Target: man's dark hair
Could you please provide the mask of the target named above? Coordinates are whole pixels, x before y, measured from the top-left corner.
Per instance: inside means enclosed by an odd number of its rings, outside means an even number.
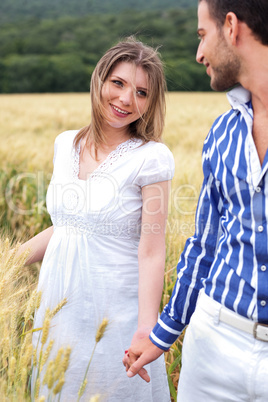
[[[255,37],[264,45],[268,45],[268,25],[267,21],[268,15],[268,0],[199,0],[199,2],[206,1],[211,16],[215,21],[219,28],[221,28],[225,21],[226,14],[229,12],[233,12],[241,22],[242,21],[247,24],[252,31]]]

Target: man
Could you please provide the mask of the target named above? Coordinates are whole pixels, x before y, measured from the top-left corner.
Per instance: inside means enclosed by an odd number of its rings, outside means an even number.
[[[148,382],[150,378],[143,366],[156,358],[170,347],[190,321],[183,344],[182,367],[178,389],[178,402],[189,402],[268,401],[268,224],[268,37],[268,0],[199,0],[198,11],[198,32],[200,43],[197,52],[197,61],[205,65],[214,90],[222,91],[237,86],[227,94],[233,108],[215,121],[204,144],[203,159],[204,180],[196,213],[196,234],[187,241],[177,267],[178,275],[171,299],[164,309],[150,336],[131,347],[123,359],[129,378],[137,373]]]

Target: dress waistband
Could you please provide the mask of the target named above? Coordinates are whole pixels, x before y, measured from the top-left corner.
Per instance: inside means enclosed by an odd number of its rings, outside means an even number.
[[[51,217],[54,227],[65,227],[69,228],[69,233],[78,234],[83,234],[88,237],[95,236],[106,236],[115,238],[130,239],[139,239],[140,235],[140,226],[137,221],[129,220],[125,222],[113,222],[102,220],[92,221],[94,220],[87,220],[81,216],[65,215],[51,214]]]

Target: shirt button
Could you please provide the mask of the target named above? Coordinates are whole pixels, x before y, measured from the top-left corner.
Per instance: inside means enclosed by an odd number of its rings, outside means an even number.
[[[260,303],[262,307],[266,306],[266,301],[264,300],[263,299]]]
[[[261,267],[261,271],[265,272],[267,268],[265,267],[267,266],[263,265]]]
[[[257,186],[259,187],[256,187],[256,191],[257,193],[261,192],[261,187]]]
[[[261,224],[259,227],[258,225],[258,231],[261,232],[265,229],[264,228]]]

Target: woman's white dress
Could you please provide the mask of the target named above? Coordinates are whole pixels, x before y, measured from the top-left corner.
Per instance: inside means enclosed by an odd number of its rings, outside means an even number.
[[[76,401],[95,342],[96,331],[103,318],[108,318],[108,327],[103,337],[97,345],[89,369],[86,388],[82,400],[89,401],[91,396],[100,394],[103,401],[163,402],[170,401],[169,391],[165,369],[164,356],[147,366],[152,382],[146,383],[138,376],[128,379],[122,361],[124,352],[130,345],[133,335],[137,328],[138,304],[138,248],[140,233],[142,203],[141,190],[143,186],[171,179],[174,173],[174,161],[171,153],[164,144],[153,142],[142,144],[141,140],[131,139],[119,145],[95,171],[85,180],[79,180],[79,149],[75,151],[73,141],[77,131],[67,131],[57,137],[55,143],[54,166],[53,176],[47,192],[47,205],[54,227],[54,231],[46,251],[41,268],[38,289],[42,291],[42,301],[35,318],[35,328],[42,327],[46,308],[54,309],[62,299],[67,298],[67,303],[51,321],[48,344],[50,339],[55,339],[50,358],[54,357],[60,347],[72,346],[71,358],[61,396],[61,401]],[[40,345],[40,332],[35,332],[33,342]],[[39,396],[47,395],[47,387],[41,385]]]

